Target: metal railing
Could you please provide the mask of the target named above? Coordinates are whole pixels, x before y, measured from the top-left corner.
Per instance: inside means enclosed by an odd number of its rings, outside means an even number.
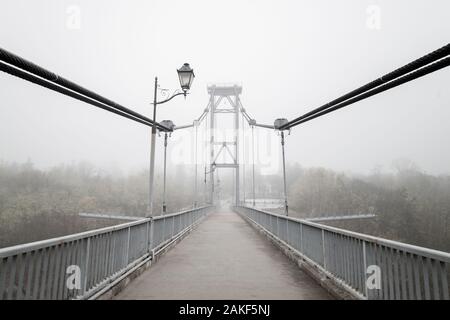
[[[186,232],[204,216],[209,212],[212,207],[203,207],[177,213],[149,218],[72,235],[0,249],[0,299],[86,299],[91,298],[103,290],[110,284],[147,261],[151,260],[155,253],[161,250],[169,243]]]
[[[285,216],[272,213],[248,207],[235,207],[236,211],[248,218],[305,259],[359,298],[368,299],[449,299],[450,254],[448,253],[379,238]]]

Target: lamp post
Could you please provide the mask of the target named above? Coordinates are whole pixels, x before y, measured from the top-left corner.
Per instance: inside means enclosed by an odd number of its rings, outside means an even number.
[[[256,121],[255,120],[251,120],[250,123],[252,131],[252,188],[253,201],[252,203],[254,208],[255,206],[255,163],[255,151],[254,132],[254,127],[256,123]]]
[[[288,121],[288,120],[284,118],[279,118],[281,119],[276,119],[274,123],[274,127],[275,129],[280,131],[281,135],[282,156],[283,172],[284,193],[284,207],[285,215],[288,216],[288,208],[287,189],[286,178],[285,157],[285,139],[284,130],[280,130],[280,127],[289,122]]]
[[[186,96],[191,86],[195,76],[193,69],[186,62],[181,68],[177,70],[178,75],[182,92],[175,92],[172,96],[167,99],[157,102],[158,77],[155,77],[154,90],[153,113],[153,121],[151,139],[150,171],[149,184],[149,206],[147,216],[151,216],[153,211],[153,196],[154,174],[155,153],[156,131],[156,106],[167,102],[173,99],[174,97],[182,95]]]
[[[174,123],[170,120],[165,120],[161,121],[161,123],[164,127],[168,128],[168,130],[164,130],[164,161],[163,182],[163,196],[162,211],[163,215],[166,214],[167,210],[166,201],[166,191],[167,163],[167,152],[168,138],[175,127]]]

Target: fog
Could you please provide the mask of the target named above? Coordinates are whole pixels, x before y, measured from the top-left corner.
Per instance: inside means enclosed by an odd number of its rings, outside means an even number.
[[[197,74],[191,92],[186,100],[179,98],[158,108],[158,120],[170,119],[179,125],[189,124],[202,113],[208,102],[207,83],[236,82],[243,85],[242,104],[258,122],[270,124],[278,117],[294,118],[446,44],[450,30],[448,19],[450,3],[444,0],[435,0],[432,7],[428,1],[241,1],[113,1],[31,1],[3,0],[0,15],[0,46],[147,116],[151,116],[150,102],[153,97],[153,78],[158,75],[161,86],[172,91],[179,87],[176,71],[184,62],[189,62]],[[448,88],[450,72],[445,69],[293,129],[287,140],[287,161],[307,167],[324,167],[339,171],[368,173],[375,167],[391,171],[393,161],[409,159],[424,171],[431,174],[449,173],[450,95]],[[40,168],[85,160],[105,169],[128,170],[148,168],[150,135],[149,128],[2,73],[0,77],[0,159],[10,162],[25,162],[28,158]],[[192,139],[193,129],[173,134],[174,146],[186,146]],[[269,136],[278,141],[274,132],[257,129],[261,145]],[[169,165],[176,163],[179,155],[169,146]],[[260,161],[276,161],[279,155],[276,151],[272,157],[260,155]],[[157,162],[161,166],[162,139],[158,139]],[[374,12],[378,15],[375,24],[372,20]]]

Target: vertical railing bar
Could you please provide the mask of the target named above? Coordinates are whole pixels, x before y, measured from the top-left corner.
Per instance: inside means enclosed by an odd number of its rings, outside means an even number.
[[[347,284],[351,287],[353,288],[353,279],[354,275],[353,266],[353,261],[352,242],[352,238],[350,237],[346,237],[346,246],[348,253],[347,252],[348,275]]]
[[[103,235],[98,235],[96,239],[96,253],[94,257],[95,257],[96,264],[95,273],[94,287],[97,287],[100,282],[102,270],[102,264],[103,244]]]
[[[365,297],[369,298],[368,292],[367,281],[367,264],[366,247],[366,241],[363,240],[363,263],[364,273],[362,274],[366,275],[364,277],[364,293]]]
[[[443,288],[442,294],[442,298],[445,300],[450,300],[449,295],[449,286],[447,272],[446,267],[446,263],[444,262],[439,262],[441,273],[440,271],[441,276],[442,290]]]
[[[155,221],[152,219],[148,222],[150,226],[150,230],[149,239],[150,237],[149,246],[149,251],[151,251],[154,247],[154,227]]]
[[[435,300],[439,300],[440,298],[440,294],[438,278],[438,273],[437,262],[434,258],[430,261],[431,265],[432,278],[433,288],[433,299]]]
[[[79,256],[79,242],[80,241],[76,240],[71,243],[73,243],[72,247],[73,246],[71,258],[71,265],[79,266],[80,265],[79,262],[80,261]],[[79,289],[75,288],[71,291],[71,299],[76,298],[79,293]]]
[[[41,275],[41,270],[43,262],[44,249],[40,249],[36,251],[35,251],[37,255],[37,261],[35,271],[34,279],[33,294],[33,298],[36,300],[40,299],[39,298],[39,290],[40,286],[39,286]]]
[[[99,240],[98,253],[96,257],[98,261],[98,266],[96,282],[96,286],[100,284],[103,280],[105,256],[106,244],[105,238],[106,234],[102,234],[100,235],[99,236]]]
[[[60,244],[55,246],[56,253],[55,264],[54,281],[52,291],[52,295],[51,299],[56,301],[57,297],[59,284],[61,271],[61,255],[63,248],[63,244]]]
[[[420,270],[421,260],[422,258],[416,255],[413,255],[414,260],[413,258],[414,264],[413,263],[414,271],[415,285],[416,293],[416,299],[421,300],[422,294],[421,283],[420,274]]]
[[[279,219],[277,215],[276,220],[276,236],[280,238],[282,237],[280,237],[279,226]]]
[[[126,260],[125,258],[126,263],[125,266],[128,266],[129,262],[129,256],[130,242],[131,230],[129,226],[127,231],[128,233],[127,237],[126,254],[125,253]]]
[[[78,266],[78,269],[79,267],[81,272],[82,257],[82,253],[81,249],[82,245],[82,240],[80,239],[78,240],[73,241],[74,245],[74,255],[72,264]],[[80,288],[75,288],[73,291],[72,298],[75,298],[81,295],[81,278],[80,280]],[[64,278],[64,282],[66,282],[66,278]]]
[[[36,250],[27,253],[28,258],[27,265],[28,263],[27,278],[27,283],[25,293],[25,298],[26,300],[30,300],[32,295],[31,293],[32,289],[33,276],[34,272],[35,258],[36,254]],[[0,297],[1,295],[1,289],[0,291]]]
[[[401,298],[400,285],[400,277],[399,268],[400,264],[399,257],[399,251],[395,249],[392,249],[393,259],[393,266],[394,270],[393,275],[394,282],[395,298],[396,300],[400,300]]]
[[[41,284],[39,296],[39,299],[43,298],[45,299],[46,280],[48,275],[48,263],[50,252],[50,247],[48,247],[43,250],[43,263]]]
[[[357,244],[356,242],[357,248],[358,265],[357,263],[358,271],[358,290],[361,294],[365,295],[364,286],[364,278],[365,272],[363,269],[363,262],[364,264],[363,257],[363,241],[359,239],[357,239]],[[377,247],[373,246],[374,254],[374,258],[376,262],[376,248]]]
[[[321,230],[322,244],[322,257],[323,265],[324,269],[327,269],[326,255],[325,246],[325,234],[324,229]]]
[[[386,294],[386,283],[384,280],[386,267],[385,269],[384,264],[384,259],[383,246],[379,244],[377,244],[377,261],[378,265],[380,268],[381,276],[380,283],[381,289],[377,291],[379,292],[378,295],[383,300],[387,299]]]
[[[62,287],[63,291],[62,296],[63,294],[64,299],[68,299],[72,298],[70,293],[69,288],[67,285],[67,267],[71,265],[73,265],[72,254],[72,247],[74,246],[73,242],[68,242],[65,251],[66,251],[66,255],[65,268],[63,275],[63,285]]]
[[[401,299],[406,301],[408,297],[407,292],[408,291],[407,284],[407,279],[406,262],[407,264],[406,257],[406,252],[404,251],[400,251],[399,253],[400,263],[401,261],[400,268],[400,274],[401,294]]]
[[[15,255],[11,257],[11,267],[9,270],[9,275],[7,287],[7,291],[6,298],[7,300],[11,300],[13,296],[14,287],[15,285],[16,271],[18,263],[18,255]]]
[[[303,229],[303,223],[300,223],[300,239],[301,253],[305,254],[304,253],[304,244]]]
[[[340,261],[340,276],[341,280],[345,281],[345,253],[343,245],[343,235],[341,234],[339,234],[338,241],[339,241],[339,245]]]
[[[414,281],[412,269],[412,263],[413,258],[412,254],[405,252],[407,264],[406,269],[407,267],[407,274],[408,294],[408,298],[409,300],[413,300],[414,298]]]
[[[11,261],[13,257],[14,256],[9,256],[4,258],[0,258],[0,265],[2,268],[2,272],[0,272],[0,300],[2,300],[6,299],[8,287],[9,278],[6,276],[10,274],[9,268],[10,270],[11,268]]]
[[[350,252],[348,244],[348,238],[349,237],[345,236],[343,238],[343,245],[345,260],[346,271],[345,278],[345,282],[349,285],[350,285],[350,281],[351,275],[350,277],[351,272],[350,267]]]
[[[356,239],[356,243],[357,263],[357,269],[358,275],[357,280],[358,286],[358,290],[361,294],[365,295],[364,284],[364,280],[363,282],[364,277],[363,262],[364,264],[363,257],[363,245],[361,240],[360,239]],[[374,255],[376,254],[375,247],[373,247]]]
[[[104,279],[104,275],[105,269],[104,271],[106,257],[107,249],[107,243],[106,238],[107,234],[102,234],[100,237],[100,250],[98,255],[99,261],[99,267],[97,280],[97,284],[100,284]]]
[[[358,248],[359,250],[358,243],[358,239],[354,238],[352,238],[352,242],[353,268],[353,275],[354,273],[353,280],[353,287],[354,287],[356,291],[363,293],[359,288],[359,253]],[[372,246],[371,248],[370,246],[371,258],[373,258]]]
[[[83,288],[82,295],[85,295],[87,292],[87,288],[89,272],[90,256],[90,237],[88,237],[86,243],[85,257],[84,262],[84,266],[85,270],[84,271],[84,275]]]
[[[146,227],[145,244],[145,252],[147,252],[147,254],[150,250],[150,221],[147,221],[146,223]]]
[[[91,261],[91,265],[92,273],[89,280],[88,286],[90,289],[96,286],[97,275],[98,257],[98,251],[99,239],[98,235],[96,235],[92,237],[92,242],[91,246],[92,248]]]
[[[57,298],[59,300],[65,299],[64,292],[64,288],[66,285],[66,281],[67,261],[67,248],[69,245],[68,243],[64,243],[63,242],[62,247],[61,267],[59,288]]]
[[[3,297],[6,292],[6,283],[7,283],[6,279],[6,275],[8,271],[8,261],[10,258],[11,257],[7,257],[5,258],[0,258],[0,271],[1,269],[0,276],[0,300],[3,300]]]
[[[8,288],[7,295],[6,299],[9,300],[13,299],[13,294],[15,285],[16,271],[17,273],[18,264],[20,257],[20,255],[16,255],[12,256],[11,266],[8,281]]]
[[[97,262],[98,260],[97,267],[96,286],[102,282],[103,278],[103,265],[104,261],[105,245],[105,240],[104,242],[105,234],[100,234],[98,240],[98,251],[96,256]]]
[[[105,234],[105,250],[104,254],[103,271],[102,277],[103,277],[102,281],[108,278],[108,267],[110,248],[111,243],[110,240],[110,232],[109,232]]]
[[[24,281],[26,270],[29,266],[29,252],[27,252],[21,254],[21,258],[20,269],[18,277],[18,283],[17,287],[18,287],[16,298],[18,300],[24,299],[23,298],[26,293],[25,285]]]
[[[430,286],[429,275],[429,271],[428,273],[429,267],[429,258],[424,258],[425,260],[424,262],[422,257],[423,276],[424,282],[425,301],[426,300],[430,300],[431,298]]]
[[[115,265],[114,267],[115,262],[115,258],[116,242],[116,232],[111,232],[111,248],[110,259],[109,274],[111,276],[115,274]],[[147,224],[148,226],[148,223]]]
[[[357,273],[356,272],[356,258],[355,253],[354,238],[349,237],[348,240],[349,244],[350,260],[350,284],[352,288],[357,289],[356,280]]]
[[[108,278],[109,274],[109,269],[108,271],[110,258],[111,242],[110,238],[111,236],[111,232],[107,232],[109,233],[105,233],[105,240],[106,242],[105,249],[103,273],[103,279],[101,280],[105,280]]]
[[[6,275],[8,274],[9,260],[11,259],[11,255],[10,257],[0,258],[0,265],[2,272],[0,272],[0,300],[4,300],[3,296],[6,294],[7,284],[8,283]]]
[[[332,232],[330,232],[329,235],[329,240],[328,244],[329,248],[328,250],[329,256],[329,269],[332,274],[336,276],[337,276],[336,269],[336,261],[335,242],[335,234]]]
[[[47,300],[51,299],[51,296],[53,288],[53,284],[55,276],[55,258],[54,260],[56,253],[56,245],[50,247],[49,258],[48,276],[47,279],[45,298]]]
[[[173,216],[172,219],[172,233],[170,238],[173,238],[175,234],[175,224],[176,216]]]
[[[394,300],[395,298],[394,286],[393,271],[393,265],[392,248],[389,248],[388,246],[386,257],[387,255],[388,273],[389,293],[389,298],[390,300]]]
[[[289,233],[289,225],[290,221],[289,220],[285,220],[286,222],[286,243],[290,244]]]

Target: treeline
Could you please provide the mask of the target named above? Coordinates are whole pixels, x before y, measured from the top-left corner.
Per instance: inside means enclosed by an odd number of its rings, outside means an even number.
[[[330,225],[394,240],[450,252],[450,175],[435,176],[427,174],[409,162],[399,162],[391,174],[375,170],[369,175],[356,175],[336,172],[322,168],[304,168],[298,165],[287,166],[290,215],[304,218],[313,217],[373,213],[377,218],[329,222]],[[35,168],[31,162],[20,164],[0,162],[0,247],[50,238],[119,223],[119,221],[85,219],[78,216],[81,212],[139,216],[144,216],[148,209],[148,169],[128,174],[105,172],[87,163],[59,166],[44,170]],[[175,212],[192,207],[194,199],[193,170],[187,166],[178,166],[168,170],[167,197],[168,212]],[[256,198],[281,199],[283,194],[281,175],[265,176],[256,174]],[[222,190],[220,199],[230,199],[232,194],[232,174],[220,175],[221,183],[217,183],[216,190]],[[160,172],[156,175],[154,214],[160,214],[162,205],[162,176]],[[197,199],[200,206],[205,201],[203,175],[199,174]],[[247,171],[245,195],[248,201],[252,196],[251,177]]]
[[[71,165],[62,165],[45,170],[35,168],[31,162],[21,164],[0,162],[0,247],[2,247],[60,236],[124,222],[115,220],[80,218],[78,213],[94,213],[123,215],[143,217],[147,213],[149,196],[148,187],[148,169],[125,175],[118,173],[110,173],[102,171],[88,163],[82,163]],[[168,174],[168,212],[175,212],[192,206],[193,189],[182,185],[191,185],[192,181],[187,180],[192,177],[187,170],[177,167]],[[160,214],[162,203],[162,183],[160,173],[156,178],[154,213]]]
[[[289,200],[292,213],[303,218],[310,217],[374,213],[377,217],[372,219],[344,220],[326,223],[335,226],[381,237],[450,252],[450,175],[435,176],[427,174],[408,161],[396,162],[395,169],[392,173],[383,173],[379,170],[374,170],[371,174],[358,176],[336,172],[321,168],[304,169],[299,166],[290,166],[289,171]]]

